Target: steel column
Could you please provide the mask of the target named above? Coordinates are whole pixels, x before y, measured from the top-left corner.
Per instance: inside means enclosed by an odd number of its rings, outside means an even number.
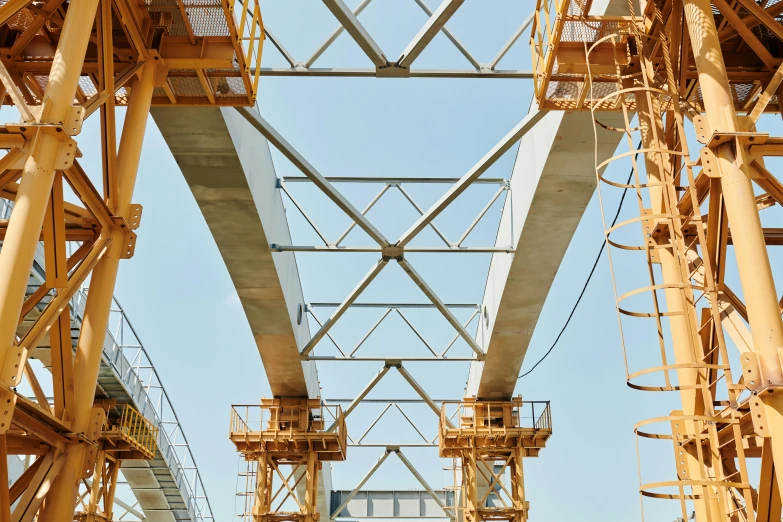
[[[60,129],[41,127],[37,132],[35,143],[25,165],[17,193],[14,209],[10,218],[0,253],[0,336],[0,364],[8,364],[23,303],[35,252],[37,247],[54,177],[56,161],[61,146],[68,136]],[[97,0],[73,0],[69,6],[44,95],[42,112],[38,124],[59,124],[67,120],[73,103],[93,24],[84,24],[83,19],[92,20],[97,10]],[[11,375],[2,375],[3,380],[11,379]]]
[[[715,149],[720,175],[720,179],[726,210],[733,233],[734,248],[739,275],[747,305],[748,320],[761,373],[766,385],[777,386],[783,385],[783,370],[781,366],[779,349],[783,348],[783,326],[769,258],[748,169],[749,158],[748,149],[737,142],[720,145]],[[738,123],[711,5],[709,0],[684,0],[684,9],[706,115],[712,132],[734,132],[741,129]],[[762,394],[772,444],[773,458],[776,469],[783,469],[783,393]],[[778,486],[783,492],[783,481],[778,481]]]
[[[74,361],[74,418],[72,428],[74,432],[86,432],[88,428],[112,300],[121,254],[125,248],[123,228],[115,227],[111,233],[111,242],[107,252],[94,268],[91,279],[91,287],[85,307],[83,321]],[[119,191],[118,214],[123,217],[127,217],[135,183],[154,86],[156,69],[154,62],[148,62],[142,67],[140,79],[134,82],[126,115],[117,159]],[[75,507],[78,482],[84,473],[85,444],[71,444],[68,449],[66,462],[52,488],[39,518],[40,522],[70,522]]]

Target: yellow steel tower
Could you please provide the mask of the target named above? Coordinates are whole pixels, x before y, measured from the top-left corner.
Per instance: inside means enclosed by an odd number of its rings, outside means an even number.
[[[119,260],[132,257],[142,207],[131,202],[150,105],[253,105],[259,69],[263,28],[258,4],[254,1],[210,0],[190,6],[178,0],[147,3],[124,0],[10,0],[0,4],[0,100],[15,106],[22,120],[0,127],[0,146],[10,151],[0,160],[0,196],[15,203],[9,220],[0,224],[3,245],[0,254],[0,432],[0,482],[8,481],[7,454],[36,455],[35,463],[9,488],[0,488],[0,521],[73,521],[79,484],[85,477],[94,476],[89,503],[79,517],[86,520],[111,519],[111,504],[120,459],[150,458],[155,449],[155,432],[141,415],[128,409],[108,415],[118,423],[106,425],[107,406],[93,403]],[[100,119],[103,161],[103,185],[96,190],[79,164],[78,136],[84,120],[92,116]],[[40,345],[51,347],[53,406],[49,403],[28,360]],[[92,275],[80,336],[72,340],[69,301],[88,275]],[[28,280],[39,240],[45,251],[46,283],[28,294]],[[37,403],[15,393],[23,375],[35,391]],[[122,135],[115,136],[115,107],[127,106]],[[78,197],[78,204],[63,200],[66,185]],[[65,243],[77,241],[81,246],[69,254]],[[21,498],[12,513],[10,504]]]
[[[677,499],[685,520],[694,512],[697,522],[724,520],[780,521],[782,483],[775,475],[783,466],[783,324],[766,246],[778,243],[776,230],[762,228],[763,209],[783,202],[783,186],[765,166],[765,157],[781,155],[783,140],[755,130],[762,113],[780,110],[783,26],[778,20],[783,4],[764,0],[663,0],[630,2],[620,16],[595,16],[590,1],[564,0],[538,3],[531,40],[535,72],[536,97],[542,109],[593,111],[596,135],[617,131],[626,137],[622,152],[596,166],[601,197],[619,189],[628,191],[639,212],[636,218],[605,225],[611,261],[625,263],[613,276],[624,341],[628,384],[639,390],[679,393],[682,409],[636,424],[641,451],[648,442],[670,441],[676,462],[672,476],[648,480],[642,465],[640,491],[645,505],[655,499]],[[622,112],[625,122],[620,129],[601,123],[605,111]],[[646,283],[631,282],[628,260],[636,255]],[[747,466],[747,458],[761,458],[760,467]],[[733,276],[740,280],[741,290],[729,286]]]

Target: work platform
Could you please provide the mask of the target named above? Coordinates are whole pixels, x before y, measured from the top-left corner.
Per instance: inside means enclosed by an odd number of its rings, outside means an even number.
[[[324,462],[346,460],[347,436],[344,416],[340,406],[322,404],[320,399],[275,398],[262,400],[259,405],[232,406],[229,437],[246,462],[245,489],[237,493],[245,498],[244,509],[240,516],[245,520],[256,522],[282,522],[286,521],[317,522],[320,518],[319,497],[325,489],[318,486]],[[286,466],[290,471],[280,472]]]
[[[263,42],[263,24],[256,0],[206,0],[196,3],[179,0],[159,0],[149,3],[120,0],[114,3],[111,22],[88,47],[76,96],[78,102],[89,113],[106,100],[109,85],[104,85],[103,69],[114,71],[113,87],[116,91],[115,104],[119,106],[128,104],[129,81],[147,60],[159,61],[157,85],[153,93],[152,105],[252,105],[254,101]],[[42,6],[23,0],[6,2],[0,6],[0,25],[4,26],[0,39],[0,59],[28,106],[42,103],[59,38],[62,22],[67,11],[61,2],[48,2]],[[103,45],[111,46],[111,59],[104,55]],[[20,4],[26,6],[8,17]],[[10,92],[6,103],[12,103]]]
[[[617,73],[633,64],[636,43],[635,34],[644,34],[655,30],[644,26],[644,12],[631,13],[626,6],[624,16],[598,15],[590,12],[592,4],[591,0],[537,0],[530,42],[533,55],[534,86],[540,109],[563,110],[590,110],[602,112],[618,112],[622,100],[629,111],[636,111],[634,92],[630,90],[619,96]],[[762,86],[770,82],[783,59],[783,53],[777,51],[779,38],[783,37],[783,26],[777,18],[783,13],[783,4],[776,1],[757,3],[753,0],[742,0],[728,9],[723,0],[716,0],[713,12],[730,87],[735,110],[739,112],[748,110],[761,94]],[[681,100],[691,105],[687,110],[696,115],[704,112],[702,93],[698,85],[698,72],[694,61],[681,73],[684,90]],[[773,92],[765,108],[766,112],[780,112],[777,92]],[[655,59],[661,63],[665,60],[658,44],[654,51],[661,54]],[[743,45],[746,40],[752,40],[751,45]]]
[[[322,404],[320,399],[262,399],[260,405],[236,405],[232,406],[229,438],[235,445],[238,451],[247,460],[252,460],[263,454],[295,454],[315,452],[319,461],[343,461],[346,457],[346,439],[347,435],[344,417],[340,406]]]
[[[535,457],[546,444],[552,433],[552,422],[549,401],[523,401],[519,397],[506,401],[480,401],[473,399],[443,403],[439,428],[439,453],[441,457],[452,458],[461,456],[463,451],[500,452],[517,448],[524,448],[524,456]],[[449,420],[449,414],[455,406],[458,410],[456,416],[459,422],[455,427]]]

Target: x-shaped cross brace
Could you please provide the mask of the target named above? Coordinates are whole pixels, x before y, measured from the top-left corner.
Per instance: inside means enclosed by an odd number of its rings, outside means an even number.
[[[405,247],[477,179],[485,172],[532,128],[544,116],[545,111],[532,112],[518,124],[436,202],[394,243],[390,241],[322,175],[265,120],[254,109],[239,107],[238,112],[287,158],[329,198],[381,247],[381,257],[331,315],[303,349],[300,355],[307,356],[334,325],[391,260],[395,260],[472,349],[480,360],[486,355],[477,342],[424,280],[405,257]]]

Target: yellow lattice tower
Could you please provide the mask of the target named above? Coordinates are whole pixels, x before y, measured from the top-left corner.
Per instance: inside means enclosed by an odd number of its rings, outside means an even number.
[[[0,482],[8,481],[6,454],[38,454],[35,473],[26,473],[10,488],[0,488],[0,520],[55,522],[71,522],[75,513],[79,483],[100,468],[99,483],[107,472],[109,489],[116,466],[109,472],[91,456],[104,441],[97,425],[103,409],[93,404],[119,261],[132,256],[142,208],[132,198],[150,106],[248,106],[254,104],[264,31],[258,4],[253,0],[208,0],[195,4],[174,0],[139,2],[128,0],[8,0],[0,3],[0,102],[16,106],[21,120],[0,127],[0,146],[9,152],[0,159],[0,197],[14,202],[9,220],[0,222],[0,410]],[[78,136],[85,118],[101,119],[102,187],[95,188],[79,164]],[[54,399],[51,405],[28,359],[39,346],[49,346]],[[89,275],[90,288],[75,346],[71,329],[70,300]],[[45,283],[29,293],[28,284],[39,241],[45,252]],[[116,438],[147,456],[150,446],[123,432]],[[14,392],[24,376],[36,395],[34,402]],[[117,137],[115,107],[127,106],[121,134]],[[103,462],[124,458],[107,451]],[[63,199],[69,189],[76,198]],[[69,253],[68,243],[79,247]]]
[[[676,459],[672,478],[650,481],[641,476],[640,492],[644,498],[678,500],[684,520],[694,512],[697,522],[721,520],[778,520],[781,515],[781,489],[772,464],[783,465],[783,397],[776,391],[783,383],[780,354],[783,326],[766,246],[780,242],[775,231],[762,228],[759,212],[783,201],[783,187],[764,165],[764,157],[781,155],[783,139],[756,132],[755,126],[762,113],[780,110],[778,100],[783,72],[781,5],[751,0],[669,0],[629,3],[624,16],[602,16],[591,12],[591,3],[566,0],[554,3],[538,2],[532,41],[538,106],[552,109],[591,110],[594,118],[596,140],[614,131],[622,135],[621,152],[612,158],[595,158],[599,194],[614,189],[633,192],[639,216],[605,225],[611,263],[637,255],[647,281],[629,285],[629,264],[614,273],[615,292],[622,330],[634,333],[624,336],[627,382],[633,389],[678,393],[683,409],[635,425],[641,445],[648,441],[670,441]],[[744,301],[727,284],[727,251],[732,245]],[[760,478],[752,479],[745,459],[761,457]],[[620,127],[604,124],[602,113],[619,112],[623,122]],[[628,180],[618,177],[615,167],[622,161],[631,168]],[[686,139],[691,128],[696,136],[697,148]],[[741,368],[729,353],[738,349]],[[754,184],[763,192],[757,199]],[[656,343],[652,353],[646,341]]]
[[[490,520],[522,522],[527,520],[529,504],[525,499],[523,461],[524,457],[537,457],[552,433],[549,402],[523,402],[521,398],[514,398],[508,401],[480,401],[474,399],[456,403],[443,403],[439,432],[439,457],[455,459],[455,506],[450,508],[470,522],[480,522]],[[457,406],[458,425],[454,427],[447,412]],[[503,480],[508,470],[509,481]]]
[[[319,519],[318,504],[318,476],[324,461],[345,461],[347,433],[341,407],[322,405],[319,399],[280,399],[262,399],[260,405],[248,406],[236,406],[232,407],[230,438],[248,464],[244,517],[252,522],[270,522],[281,521],[314,522]],[[325,414],[332,420],[327,428]]]

